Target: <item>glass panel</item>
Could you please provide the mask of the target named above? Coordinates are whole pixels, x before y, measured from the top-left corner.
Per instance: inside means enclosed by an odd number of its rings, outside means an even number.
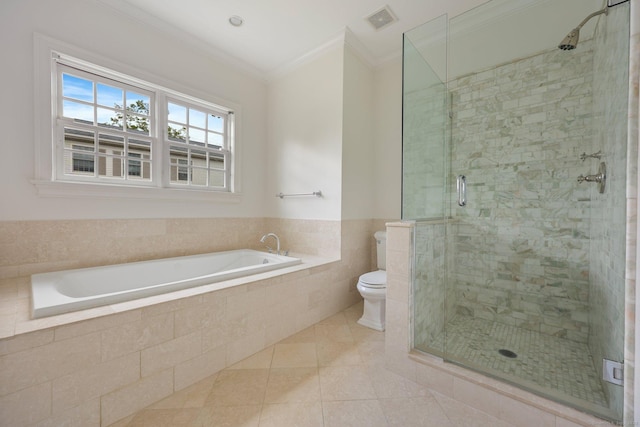
[[[223,133],[224,131],[224,118],[220,116],[212,115],[214,114],[209,114],[208,119],[208,128],[210,131],[214,131],[219,133]]]
[[[168,120],[174,122],[185,124],[187,123],[187,108],[183,106],[168,102]]]
[[[171,164],[170,178],[172,183],[180,183],[185,184],[189,182],[189,170],[188,151],[185,147],[171,146],[170,149],[170,166]]]
[[[127,116],[127,131],[134,132],[146,135],[150,135],[150,121],[149,117],[141,116],[128,111]]]
[[[205,134],[204,130],[199,129],[191,127],[189,129],[189,142],[195,144],[204,145],[205,143]]]
[[[89,124],[93,124],[94,120],[94,106],[71,101],[65,100],[63,102],[63,116],[69,118],[74,119],[79,122],[83,122]]]
[[[404,121],[403,126],[403,194],[402,219],[427,219],[444,218],[445,214],[444,186],[445,174],[445,136],[447,128],[446,89],[444,81],[446,77],[446,16],[442,16],[423,25],[405,34],[404,41],[403,98]],[[415,46],[422,46],[421,51]]]
[[[97,124],[100,126],[112,127],[116,129],[122,130],[123,126],[123,116],[121,111],[117,111],[110,109],[102,108],[98,107],[97,110]]]
[[[209,132],[208,135],[208,144],[210,147],[219,148],[223,148],[224,141],[222,135],[217,133]]]
[[[209,173],[209,186],[214,187],[224,187],[225,183],[225,172],[220,170],[210,170]]]
[[[139,94],[131,91],[126,91],[126,100],[127,110],[134,112],[141,115],[149,115],[149,110],[150,100],[149,96]]]
[[[108,107],[122,109],[123,105],[123,90],[119,88],[111,86],[101,83],[97,83],[97,104]]]
[[[167,136],[169,140],[174,141],[186,142],[186,127],[177,124],[169,123],[167,131]]]
[[[189,122],[190,126],[194,126],[205,129],[206,125],[206,115],[204,112],[197,110],[191,108],[190,110],[189,108]]]
[[[447,120],[446,73],[446,47],[447,17],[442,16],[404,34],[403,100],[403,178],[402,213],[403,219],[439,219],[439,222],[417,223],[415,229],[414,290],[414,344],[416,349],[442,355],[444,348],[445,292],[445,180]],[[436,44],[427,44],[428,40],[436,40]]]
[[[64,73],[62,75],[62,95],[66,98],[71,98],[91,103],[93,102],[93,82],[89,80],[84,79]]]
[[[117,157],[105,155],[98,155],[99,172],[99,176],[103,177],[116,178],[124,178],[124,159],[121,157]]]

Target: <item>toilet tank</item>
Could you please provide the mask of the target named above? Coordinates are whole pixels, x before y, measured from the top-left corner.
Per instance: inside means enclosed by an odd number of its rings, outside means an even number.
[[[377,261],[377,265],[378,269],[382,270],[386,270],[386,231],[377,231],[374,235],[376,241]]]

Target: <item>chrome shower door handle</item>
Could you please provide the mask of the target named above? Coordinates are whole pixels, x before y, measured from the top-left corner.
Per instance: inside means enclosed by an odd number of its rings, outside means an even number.
[[[466,205],[466,176],[464,175],[458,175],[457,178],[456,182],[457,194],[457,201],[458,205],[462,207]]]

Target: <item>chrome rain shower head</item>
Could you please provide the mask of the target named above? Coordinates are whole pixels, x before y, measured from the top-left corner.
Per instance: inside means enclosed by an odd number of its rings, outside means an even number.
[[[566,36],[558,46],[562,50],[571,50],[575,49],[577,45],[579,40],[580,30],[590,19],[598,15],[603,14],[608,15],[608,6],[605,6],[605,8],[593,13],[588,16],[574,29]]]

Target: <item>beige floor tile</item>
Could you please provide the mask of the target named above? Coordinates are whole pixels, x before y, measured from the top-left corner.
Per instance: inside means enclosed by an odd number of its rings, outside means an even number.
[[[335,367],[321,367],[319,371],[321,391],[323,401],[334,401],[356,399],[375,399],[376,395],[366,368],[362,366],[337,366]]]
[[[375,341],[384,342],[384,332],[365,327],[356,323],[350,325],[351,333],[353,337],[356,342],[360,342]]]
[[[317,368],[278,368],[280,369],[271,369],[267,385],[265,397],[265,404],[271,403],[319,402],[321,399],[319,375]]]
[[[191,408],[199,408],[203,407],[209,395],[217,377],[217,374],[205,379],[184,389],[174,393],[170,396],[150,406],[149,409],[168,409]]]
[[[390,427],[456,427],[448,418],[434,397],[429,396],[427,397],[392,399],[381,399],[380,404]]]
[[[477,409],[438,393],[433,392],[434,397],[454,426],[459,427],[514,427],[513,425],[504,421],[498,419]]]
[[[319,366],[343,366],[356,365],[360,366],[364,364],[359,352],[358,346],[354,343],[348,342],[325,342],[317,344],[317,353]]]
[[[289,343],[285,344],[276,344],[275,347],[271,368],[283,368],[306,367],[317,367],[318,364],[315,343]]]
[[[209,407],[201,409],[199,416],[194,422],[193,427],[258,427],[259,423],[262,405],[253,405],[251,406]]]
[[[205,403],[206,406],[229,406],[258,405],[262,404],[264,399],[269,372],[267,369],[247,369],[245,370],[225,370],[219,373],[213,385],[210,393]]]
[[[427,388],[379,366],[366,366],[367,372],[375,391],[376,395],[379,399],[394,399],[420,397],[431,397],[431,394]]]
[[[316,325],[346,325],[347,323],[347,319],[345,316],[344,312],[341,312],[337,314],[329,317],[317,323]]]
[[[198,408],[189,408],[185,409],[147,409],[138,413],[126,427],[190,427],[194,425],[199,415],[200,411]]]
[[[352,335],[350,327],[346,324],[318,324],[315,326],[316,340],[317,343],[326,342],[355,342],[353,335]]]
[[[358,350],[362,359],[364,364],[368,366],[377,366],[383,369],[385,362],[385,345],[384,341],[369,341],[365,342],[358,342]]]
[[[312,326],[299,332],[287,338],[280,341],[279,344],[292,343],[316,343],[315,328],[316,327]]]
[[[292,403],[275,404],[265,405],[263,408],[259,425],[261,427],[283,427],[287,426],[304,427],[323,427],[323,416],[321,403],[318,401],[316,402]]]
[[[271,367],[271,363],[273,358],[274,348],[275,347],[271,346],[270,347],[251,356],[227,368],[228,369],[267,369]]]
[[[388,424],[380,404],[379,400],[351,400],[347,401],[323,402],[324,427],[386,427]]]

